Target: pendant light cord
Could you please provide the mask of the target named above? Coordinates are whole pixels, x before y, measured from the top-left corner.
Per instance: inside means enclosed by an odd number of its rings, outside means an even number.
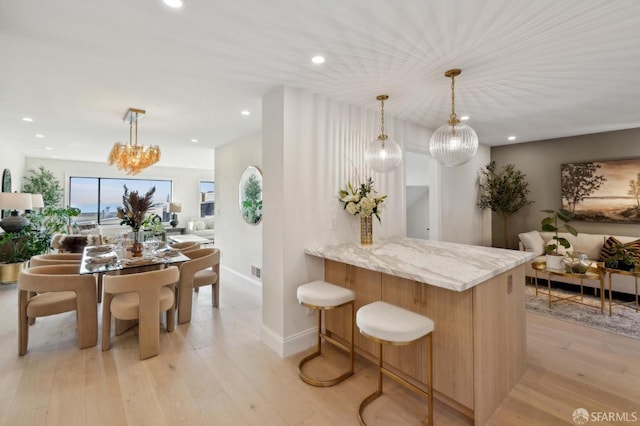
[[[449,123],[453,125],[457,124],[457,117],[455,111],[455,77],[453,74],[451,77],[451,111]]]

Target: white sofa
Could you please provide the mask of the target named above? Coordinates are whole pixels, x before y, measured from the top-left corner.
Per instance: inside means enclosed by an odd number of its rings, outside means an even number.
[[[559,236],[566,238],[572,244],[568,251],[583,253],[593,262],[603,261],[600,256],[601,249],[606,240],[612,235],[604,234],[592,234],[580,233],[576,236],[566,233],[559,233]],[[526,266],[526,276],[531,277],[535,277],[535,272],[531,266],[532,262],[545,261],[545,254],[544,249],[547,244],[553,243],[552,238],[555,233],[547,232],[532,231],[519,234],[519,244],[520,250],[534,252],[539,255]],[[612,290],[616,292],[635,294],[635,290],[634,277],[615,274],[612,277]],[[568,277],[554,276],[553,281],[564,282],[574,284],[579,284],[579,279]],[[613,236],[623,244],[631,242],[639,239],[639,237],[623,236]],[[583,285],[591,287],[599,287],[599,282],[595,280],[583,279]],[[538,273],[539,278],[546,279],[546,275]],[[605,277],[605,288],[608,288],[608,277]]]
[[[215,220],[214,216],[207,216],[203,218],[191,218],[188,222],[186,228],[186,233],[195,235],[214,241],[215,233]]]

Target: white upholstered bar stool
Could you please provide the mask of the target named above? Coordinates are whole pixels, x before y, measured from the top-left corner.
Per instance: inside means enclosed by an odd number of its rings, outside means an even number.
[[[378,365],[378,386],[377,390],[364,399],[359,406],[358,417],[362,425],[366,425],[362,415],[366,406],[381,395],[383,391],[383,374],[393,379],[415,393],[426,399],[428,407],[428,425],[433,426],[433,397],[432,393],[433,373],[432,348],[432,333],[434,329],[434,323],[430,318],[385,302],[377,301],[361,307],[356,313],[356,322],[361,334],[379,344]],[[383,344],[400,345],[408,345],[426,336],[427,343],[427,388],[426,392],[387,369],[383,365]]]
[[[355,309],[354,304],[355,298],[355,294],[352,290],[335,285],[320,280],[300,285],[297,290],[297,296],[299,303],[308,308],[318,310],[318,328],[317,347],[315,352],[307,356],[300,361],[298,367],[300,378],[305,382],[311,385],[324,387],[334,385],[341,382],[352,375],[354,371],[354,319]],[[321,351],[322,339],[349,353],[350,359],[350,365],[349,370],[340,376],[332,379],[324,380],[320,380],[309,377],[303,373],[303,365],[307,362],[316,357],[321,355]],[[348,346],[326,335],[322,328],[323,318],[323,313],[327,310],[339,308],[346,305],[350,305],[350,342]]]

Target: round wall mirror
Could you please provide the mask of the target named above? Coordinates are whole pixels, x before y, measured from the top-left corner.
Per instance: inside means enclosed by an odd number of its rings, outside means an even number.
[[[256,225],[262,220],[262,175],[259,169],[254,166],[250,166],[245,169],[240,179],[239,188],[239,206],[243,218],[248,224]]]

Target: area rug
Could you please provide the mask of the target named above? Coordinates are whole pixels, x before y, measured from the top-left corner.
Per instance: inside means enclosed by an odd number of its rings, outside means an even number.
[[[608,300],[606,301],[604,314],[600,314],[600,298],[584,295],[584,302],[590,306],[587,306],[565,301],[554,303],[550,309],[548,305],[548,296],[544,294],[535,295],[535,285],[526,285],[526,307],[528,311],[575,323],[634,338],[640,339],[640,312],[636,312],[634,308],[613,305],[612,317],[608,316]],[[577,293],[562,289],[552,289],[552,295],[557,295],[561,297],[566,297]],[[548,288],[544,287],[542,291],[546,292]]]

